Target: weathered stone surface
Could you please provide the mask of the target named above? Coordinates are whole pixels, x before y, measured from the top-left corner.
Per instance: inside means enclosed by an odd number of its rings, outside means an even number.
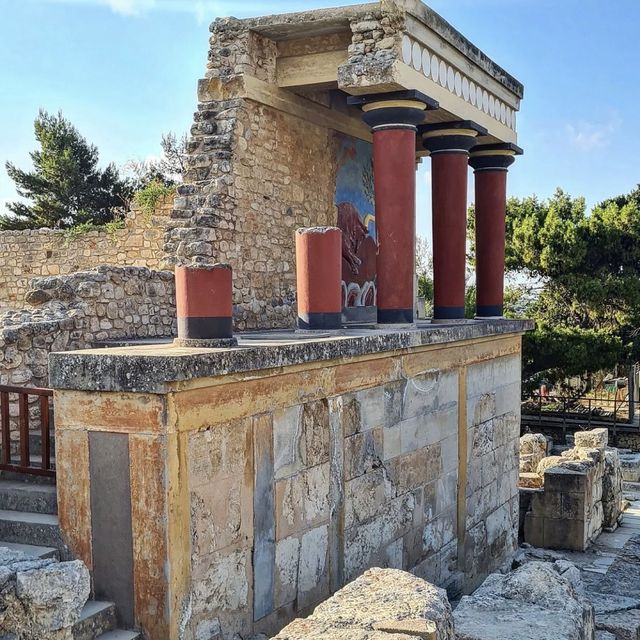
[[[612,530],[616,528],[620,522],[622,517],[623,495],[623,483],[622,470],[617,449],[607,449],[605,452],[605,459],[604,472],[602,482],[603,527],[607,529]]]
[[[65,275],[91,269],[100,264],[146,267],[150,269],[161,269],[165,258],[163,239],[173,201],[173,194],[160,200],[151,215],[135,208],[128,214],[121,229],[96,229],[78,233],[55,229],[42,229],[0,232],[0,311],[5,305],[15,308],[23,308],[25,304],[40,305],[55,299],[62,299],[59,290],[53,292],[43,287],[30,287],[31,278]]]
[[[543,478],[537,473],[525,473],[521,472],[519,475],[519,486],[523,488],[542,488],[544,483]]]
[[[587,431],[577,431],[574,435],[574,446],[577,448],[594,448],[604,450],[608,444],[608,428],[598,428]]]
[[[623,452],[620,456],[621,469],[624,481],[629,482],[640,482],[640,453]]]
[[[599,615],[596,619],[596,625],[599,630],[610,632],[616,640],[638,640],[640,637],[640,609],[635,609],[614,613]]]
[[[53,559],[35,560],[22,553],[0,548],[0,632],[12,632],[21,640],[40,640],[45,637],[54,640],[66,640],[71,637],[71,628],[79,620],[81,610],[87,600],[90,590],[90,578],[88,570],[82,562],[78,561],[60,563]]]
[[[473,595],[463,597],[454,614],[457,639],[463,640],[592,640],[595,632],[593,608],[587,600],[577,592],[571,581],[561,573],[561,568],[549,563],[533,561],[523,565],[508,575],[492,574]]]
[[[547,440],[545,436],[541,434],[525,434],[520,439],[520,473],[529,473],[536,472],[539,462],[547,455]]]
[[[451,608],[444,591],[406,572],[390,569],[370,569],[316,608],[310,617],[294,621],[275,636],[274,640],[304,640],[332,638],[371,640],[399,640],[417,636],[413,634],[404,634],[398,629],[396,633],[377,632],[381,625],[388,629],[390,624],[406,621],[413,625],[420,625],[420,632],[426,632],[424,622],[429,621],[435,624],[435,640],[451,640],[455,639]]]
[[[547,469],[550,469],[557,466],[566,461],[566,459],[561,456],[550,456],[542,459],[539,463],[535,471],[540,475],[544,475]]]
[[[529,321],[505,320],[501,321],[454,325],[446,327],[432,325],[404,331],[376,330],[343,331],[344,336],[319,340],[308,337],[297,339],[293,333],[273,336],[264,334],[262,343],[256,335],[247,340],[239,339],[239,348],[222,350],[184,350],[168,347],[161,352],[150,352],[148,347],[130,347],[126,349],[84,351],[80,353],[53,353],[50,358],[52,387],[63,389],[83,389],[109,391],[165,392],[167,382],[267,369],[309,362],[351,358],[359,356],[399,350],[424,345],[443,344],[489,336],[498,336],[532,330],[533,324]]]

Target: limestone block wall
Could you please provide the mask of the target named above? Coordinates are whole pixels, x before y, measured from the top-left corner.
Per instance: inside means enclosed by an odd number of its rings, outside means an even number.
[[[466,373],[466,438],[467,474],[462,467],[466,489],[465,516],[459,515],[459,527],[464,519],[465,525],[465,591],[473,589],[495,568],[509,562],[517,546],[517,532],[519,505],[517,493],[512,488],[518,484],[521,380],[521,359],[515,355],[510,357],[490,360],[469,366]]]
[[[188,354],[170,348],[146,352],[65,354],[55,357],[57,452],[60,522],[72,550],[93,568],[97,593],[116,600],[152,639],[193,640],[204,637],[247,638],[256,633],[274,633],[374,565],[407,570],[455,593],[469,588],[512,556],[518,530],[517,491],[520,337],[516,334],[410,347],[383,347],[393,337],[373,334],[369,339],[279,347],[243,349],[241,361],[235,352]],[[92,511],[92,497],[109,494],[112,480],[98,472],[106,455],[114,477],[130,479],[130,486],[106,513]],[[105,538],[117,541],[122,557],[103,558]],[[132,583],[113,592],[113,573],[132,576]],[[207,373],[213,366],[227,373]],[[277,368],[266,368],[266,362],[278,362]],[[251,362],[263,364],[251,371]]]
[[[521,498],[524,540],[535,546],[558,549],[584,550],[596,539],[603,529],[614,530],[621,520],[622,508],[622,473],[620,460],[616,449],[607,449],[608,437],[607,428],[575,433],[575,447],[559,456],[546,457],[539,462],[536,472],[524,472],[520,474]]]
[[[29,306],[25,299],[31,278],[64,275],[94,269],[97,265],[110,264],[121,266],[137,266],[155,269],[161,268],[164,260],[164,232],[174,197],[167,197],[160,203],[152,216],[147,216],[140,210],[133,211],[126,219],[124,228],[112,230],[94,230],[76,233],[69,231],[46,229],[19,231],[0,231],[0,312],[8,308],[23,308]]]

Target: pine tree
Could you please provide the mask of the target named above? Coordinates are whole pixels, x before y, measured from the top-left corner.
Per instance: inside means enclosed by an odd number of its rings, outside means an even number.
[[[115,165],[111,164],[104,171],[98,168],[99,153],[96,147],[90,144],[62,114],[51,115],[41,109],[34,123],[35,136],[40,148],[30,154],[34,171],[24,171],[7,161],[6,168],[9,176],[16,184],[18,194],[31,202],[8,202],[7,207],[12,215],[0,215],[0,229],[68,228],[83,223],[101,225],[113,220],[118,208],[127,208],[132,189],[127,182],[121,179]]]

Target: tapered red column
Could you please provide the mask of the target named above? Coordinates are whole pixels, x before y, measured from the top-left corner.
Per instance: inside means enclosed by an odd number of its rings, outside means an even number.
[[[478,145],[472,149],[469,163],[475,169],[476,287],[476,317],[481,318],[499,318],[503,316],[504,308],[505,233],[507,186],[507,177],[508,169],[514,161],[514,156],[523,152],[516,145],[510,144]]]
[[[341,328],[342,299],[341,282],[342,231],[335,227],[315,227],[298,229],[296,233],[296,254],[298,330],[337,330]]]
[[[426,108],[436,108],[436,102],[416,91],[351,98],[351,104],[360,104],[364,112],[364,119],[371,127],[373,135],[373,162],[376,224],[378,243],[377,266],[377,292],[378,324],[412,324],[415,320],[415,291],[414,287],[415,257],[416,137],[417,125],[424,122]]]
[[[434,282],[434,321],[439,322],[465,319],[466,257],[467,185],[469,150],[474,146],[477,134],[486,134],[486,130],[471,121],[458,121],[424,127],[423,144],[431,155],[432,187],[433,260]]]

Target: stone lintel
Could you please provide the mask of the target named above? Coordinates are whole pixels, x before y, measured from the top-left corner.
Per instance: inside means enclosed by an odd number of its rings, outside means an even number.
[[[403,12],[425,28],[431,30],[450,47],[476,65],[517,97],[522,98],[524,94],[524,86],[485,54],[481,50],[426,4],[420,0],[383,0],[379,2],[373,2],[341,7],[320,9],[250,18],[238,21],[248,29],[277,42],[314,37],[349,30],[351,20],[364,20],[366,15],[378,12],[393,13]],[[228,19],[222,18],[212,23],[211,32],[215,30]]]
[[[391,329],[345,329],[341,336],[317,336],[297,335],[292,331],[274,331],[257,334],[239,334],[239,347],[224,349],[189,349],[176,347],[171,344],[77,351],[50,354],[50,385],[56,389],[168,393],[172,383],[198,378],[204,378],[304,364],[408,350],[412,348],[442,344],[450,346],[457,342],[524,333],[534,328],[533,322],[528,320],[497,320],[493,321],[473,321],[452,325],[435,325],[420,322],[415,328],[400,331]]]

